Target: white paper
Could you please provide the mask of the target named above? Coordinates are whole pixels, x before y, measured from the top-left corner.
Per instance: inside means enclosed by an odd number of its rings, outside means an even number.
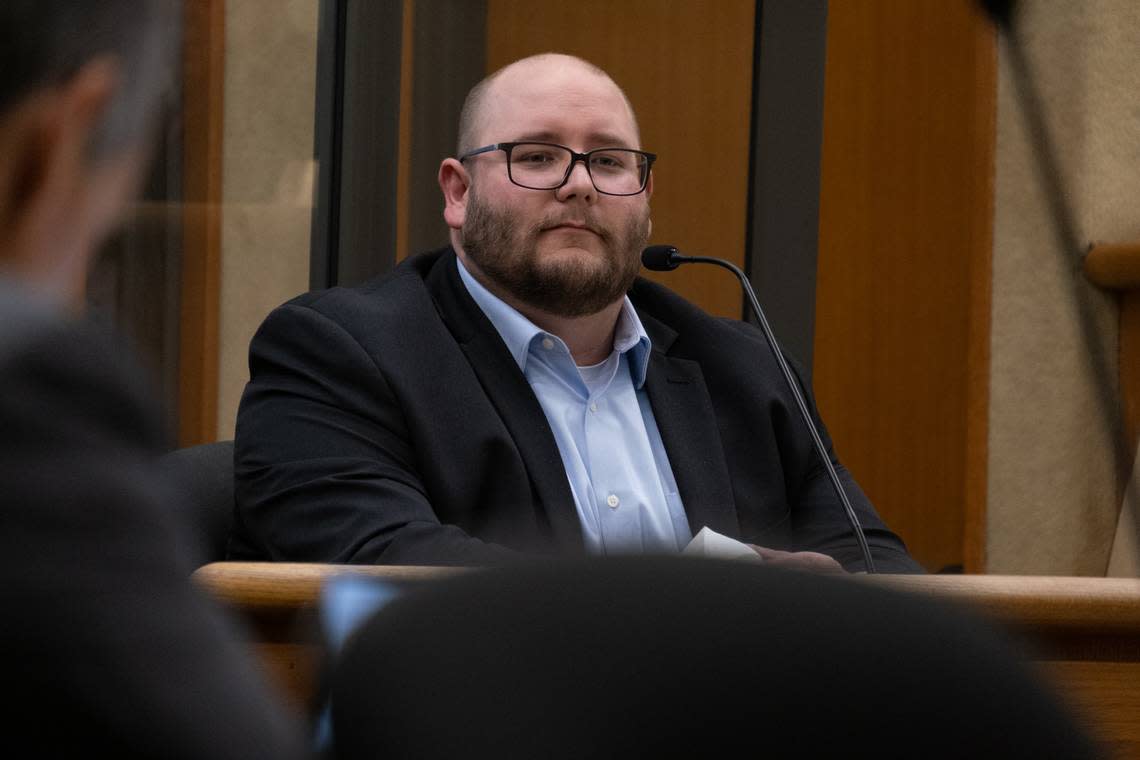
[[[682,551],[682,555],[720,558],[762,562],[763,558],[753,549],[746,544],[713,531],[706,526],[699,531]]]

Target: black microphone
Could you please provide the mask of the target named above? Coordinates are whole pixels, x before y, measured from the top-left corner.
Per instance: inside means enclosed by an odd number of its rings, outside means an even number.
[[[1014,10],[1015,0],[979,0],[980,6],[994,24],[1000,28],[1007,29],[1012,25],[1012,21]]]
[[[653,245],[643,250],[642,263],[645,268],[654,271],[671,271],[685,263],[708,263],[727,269],[736,275],[742,285],[770,348],[796,401],[801,416],[811,436],[816,450],[825,467],[832,485],[841,502],[862,551],[865,566],[868,573],[875,573],[874,563],[862,527],[823,444],[798,384],[782,354],[749,280],[740,269],[730,262],[716,258],[681,254],[675,247],[667,245]]]

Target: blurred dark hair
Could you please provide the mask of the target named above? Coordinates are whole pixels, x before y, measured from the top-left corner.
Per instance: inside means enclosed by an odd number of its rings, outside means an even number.
[[[36,90],[61,84],[90,61],[104,54],[112,57],[119,63],[120,87],[92,139],[90,153],[93,158],[104,157],[146,139],[172,77],[172,70],[180,45],[180,3],[173,0],[0,0],[0,116]]]

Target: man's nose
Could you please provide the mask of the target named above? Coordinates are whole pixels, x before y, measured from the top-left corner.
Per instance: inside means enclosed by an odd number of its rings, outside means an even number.
[[[555,191],[560,200],[568,200],[572,198],[581,198],[591,202],[596,199],[596,191],[584,160],[578,160],[573,163],[565,183]]]

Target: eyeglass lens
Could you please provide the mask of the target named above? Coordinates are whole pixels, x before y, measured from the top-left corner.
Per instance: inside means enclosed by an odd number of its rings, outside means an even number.
[[[515,183],[531,189],[550,189],[560,186],[566,178],[572,155],[568,149],[552,145],[521,143],[514,146],[509,157],[511,178]],[[646,157],[637,151],[625,149],[607,149],[589,153],[589,171],[596,189],[600,192],[611,194],[636,194],[644,185]]]

